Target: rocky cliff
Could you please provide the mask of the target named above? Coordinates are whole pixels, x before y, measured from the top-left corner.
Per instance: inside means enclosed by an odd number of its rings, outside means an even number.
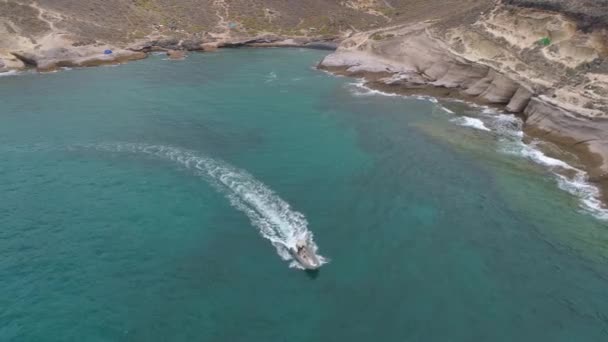
[[[608,34],[603,23],[604,17],[596,13],[572,15],[577,7],[572,7],[569,14],[546,9],[543,3],[556,3],[549,1],[505,1],[475,15],[460,18],[452,17],[405,24],[356,34],[342,42],[340,48],[321,63],[322,68],[345,74],[365,77],[372,86],[403,93],[431,93],[441,96],[459,97],[474,102],[499,106],[524,118],[524,129],[529,137],[542,137],[578,154],[586,165],[592,180],[606,185],[608,181]]]

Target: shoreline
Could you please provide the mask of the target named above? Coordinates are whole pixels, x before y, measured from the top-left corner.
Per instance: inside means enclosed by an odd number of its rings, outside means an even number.
[[[401,87],[384,83],[379,80],[385,77],[385,73],[369,73],[359,72],[350,74],[340,67],[334,68],[327,68],[320,65],[318,69],[334,75],[361,79],[361,84],[352,84],[384,96],[400,96],[408,98],[426,98],[430,101],[439,103],[444,110],[453,115],[457,114],[445,107],[440,101],[453,102],[459,102],[474,108],[479,108],[481,113],[489,111],[488,115],[506,115],[521,121],[523,127],[520,127],[521,143],[524,150],[517,152],[502,151],[503,153],[512,154],[535,163],[555,176],[556,186],[579,200],[581,208],[599,220],[608,220],[608,182],[595,181],[586,168],[591,163],[601,162],[601,157],[584,149],[568,149],[564,145],[551,140],[544,139],[542,134],[531,134],[525,130],[525,114],[507,112],[504,106],[488,103],[449,88],[436,87],[431,85],[414,88]],[[463,122],[453,121],[458,125],[489,132],[497,133],[492,129],[487,127],[484,122],[476,117],[458,115],[454,118],[472,119],[480,125]],[[558,148],[558,153],[554,150],[546,148],[542,142],[547,142]],[[576,158],[564,158],[568,155],[572,155]],[[495,153],[502,153],[498,149]]]
[[[603,45],[585,44],[585,54],[573,56],[568,49],[560,50],[560,46],[540,47],[533,38],[524,43],[517,39],[515,34],[534,33],[516,25],[517,20],[542,28],[543,20],[554,20],[556,24],[576,27],[574,23],[556,13],[522,10],[511,7],[499,6],[492,12],[478,17],[475,22],[457,26],[431,22],[418,22],[358,33],[344,40],[338,49],[319,63],[318,68],[337,75],[364,78],[366,86],[380,91],[407,96],[418,95],[460,100],[477,105],[490,107],[517,116],[523,123],[524,142],[528,143],[535,139],[552,143],[565,152],[576,156],[576,164],[585,171],[587,180],[599,189],[603,207],[608,209],[608,113],[605,109],[608,104],[608,76],[602,73],[603,60],[598,57],[591,63],[593,56],[603,56]],[[563,46],[573,46],[592,39],[597,32],[564,31]]]
[[[335,51],[338,47],[339,42],[335,39],[319,38],[261,36],[261,37],[240,38],[212,41],[199,41],[195,43],[185,40],[166,39],[135,43],[122,49],[106,45],[99,47],[61,47],[38,53],[18,51],[13,51],[9,53],[22,65],[18,67],[5,67],[0,69],[0,77],[31,70],[42,73],[55,72],[67,68],[92,67],[107,65],[117,65],[146,58],[152,53],[166,53],[169,59],[178,60],[183,59],[189,53],[207,53],[222,49],[245,48],[300,48],[329,51]],[[108,50],[112,51],[108,55],[104,52]]]
[[[536,139],[553,143],[566,153],[570,153],[576,156],[576,162],[582,166],[586,176],[586,181],[598,188],[602,209],[608,209],[608,180],[592,172],[593,168],[599,168],[606,162],[601,154],[593,152],[588,146],[578,143],[572,139],[552,136],[547,132],[537,128],[524,125],[529,117],[523,112],[514,112],[507,110],[507,103],[494,103],[479,97],[467,94],[460,89],[433,85],[428,82],[414,85],[392,84],[387,83],[386,79],[396,75],[390,71],[372,71],[360,70],[353,72],[349,70],[350,66],[326,66],[322,62],[317,65],[317,69],[336,75],[364,79],[363,86],[387,94],[393,94],[401,96],[423,96],[448,101],[452,100],[461,101],[469,105],[480,106],[493,109],[515,117],[524,122],[522,142],[527,145]],[[329,44],[325,41],[308,41],[295,44],[292,38],[272,41],[260,41],[260,37],[252,39],[229,41],[218,44],[211,49],[199,49],[193,50],[179,49],[184,53],[207,53],[222,49],[249,48],[302,48],[332,51],[337,51],[337,44],[333,42]],[[6,72],[0,73],[0,77],[7,76],[16,76],[26,72],[53,73],[74,68],[124,64],[128,62],[146,58],[152,54],[167,53],[174,50],[153,47],[147,51],[128,50],[136,54],[136,58],[131,57],[112,59],[101,59],[96,56],[82,59],[86,62],[80,64],[64,63],[58,63],[56,68],[42,70],[32,67],[21,70],[10,69]],[[541,149],[548,157],[553,158],[552,151],[545,151]]]

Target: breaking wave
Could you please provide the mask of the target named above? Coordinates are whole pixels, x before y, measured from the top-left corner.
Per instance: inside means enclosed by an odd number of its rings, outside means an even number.
[[[548,156],[536,147],[537,143],[527,144],[520,141],[503,145],[502,151],[506,153],[521,156],[535,163],[546,167],[555,176],[559,188],[579,198],[582,208],[596,217],[603,220],[608,220],[608,209],[605,208],[600,199],[600,192],[598,188],[590,183],[586,172],[572,166],[564,161],[554,158]]]
[[[264,184],[245,171],[233,167],[224,162],[201,155],[196,152],[169,146],[128,143],[111,143],[88,146],[98,150],[117,153],[121,152],[143,154],[174,162],[194,172],[206,180],[229,200],[232,206],[245,214],[263,237],[271,241],[280,257],[290,262],[291,267],[302,268],[291,256],[288,249],[296,247],[296,243],[303,240],[307,241],[311,249],[315,253],[322,264],[327,263],[326,259],[317,254],[318,246],[314,243],[312,232],[308,230],[308,223],[304,215],[292,209],[289,204],[282,199]]]
[[[487,127],[486,127],[483,121],[479,119],[465,116],[461,116],[456,118],[451,120],[451,121],[459,124],[463,126],[471,127],[476,129],[485,131],[489,131],[491,130]]]
[[[484,107],[481,112],[480,117],[486,124],[497,136],[499,143],[499,151],[508,154],[522,157],[549,170],[554,177],[559,188],[578,198],[582,209],[599,219],[608,220],[608,210],[602,203],[600,195],[600,190],[594,185],[589,182],[587,173],[559,159],[547,156],[539,147],[539,141],[534,141],[528,144],[523,142],[523,121],[513,115],[501,113],[490,108]]]
[[[363,96],[380,95],[393,97],[396,96],[402,96],[398,94],[389,93],[367,87],[365,79],[360,79],[355,82],[347,83],[347,85],[350,89],[351,93],[356,96]]]

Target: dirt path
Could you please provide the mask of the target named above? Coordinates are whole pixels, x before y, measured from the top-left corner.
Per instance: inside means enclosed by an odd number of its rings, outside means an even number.
[[[216,26],[219,31],[221,32],[220,35],[225,36],[229,36],[230,34],[229,22],[227,20],[229,13],[229,6],[225,0],[213,0],[213,6],[215,9],[215,13],[219,20]]]

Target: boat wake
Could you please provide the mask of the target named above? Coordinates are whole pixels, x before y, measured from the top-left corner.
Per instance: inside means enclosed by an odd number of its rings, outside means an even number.
[[[317,254],[318,246],[314,243],[312,232],[308,230],[308,223],[304,215],[292,209],[289,204],[282,199],[270,189],[247,172],[233,167],[224,162],[204,156],[192,151],[169,146],[128,143],[111,143],[88,146],[102,151],[118,153],[128,153],[145,154],[176,163],[194,172],[206,180],[229,200],[232,206],[245,214],[259,231],[262,236],[270,241],[281,258],[287,261],[291,261],[290,266],[296,268],[304,268],[294,260],[289,252],[289,248],[296,248],[296,244],[300,241],[306,241],[311,250],[323,265],[329,261]]]

